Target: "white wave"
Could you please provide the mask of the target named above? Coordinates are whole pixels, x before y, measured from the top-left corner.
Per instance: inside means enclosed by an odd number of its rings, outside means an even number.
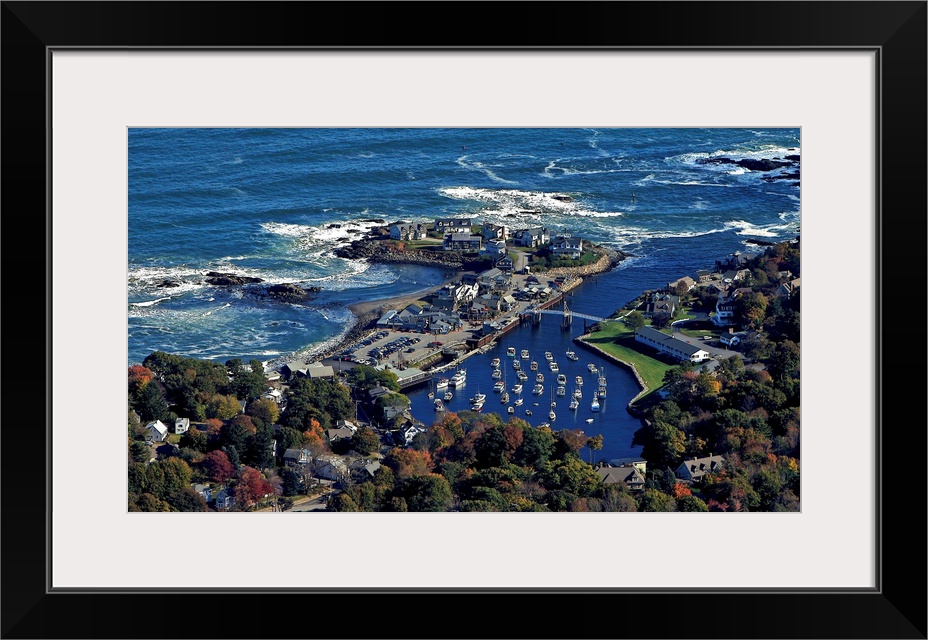
[[[481,172],[494,181],[506,184],[518,184],[516,181],[508,180],[501,177],[492,170],[494,168],[499,168],[499,165],[492,165],[488,166],[481,162],[476,160],[469,160],[470,155],[465,155],[457,158],[456,163],[463,168],[469,170],[475,170]]]
[[[201,317],[206,317],[211,315],[215,312],[231,307],[231,303],[226,303],[226,304],[220,307],[205,312],[205,313],[201,314]]]
[[[763,237],[769,237],[773,238],[782,235],[780,232],[795,228],[795,223],[762,225],[756,225],[743,220],[736,220],[725,223],[729,229],[738,229],[736,235],[744,235]]]
[[[773,159],[777,157],[782,158],[786,155],[800,155],[800,147],[785,147],[777,145],[762,145],[756,148],[749,149],[745,148],[728,150],[717,150],[710,153],[704,152],[695,152],[676,155],[665,158],[665,162],[678,162],[689,165],[697,165],[697,161],[717,157],[726,157],[734,159]],[[704,165],[708,166],[719,166],[717,165]]]
[[[169,297],[164,297],[149,301],[142,302],[130,303],[130,306],[139,307],[149,307],[166,300],[170,300],[172,296],[167,296]]]

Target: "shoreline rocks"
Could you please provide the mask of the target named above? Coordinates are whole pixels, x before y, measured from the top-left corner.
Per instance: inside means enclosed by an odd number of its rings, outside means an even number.
[[[244,276],[228,273],[210,271],[206,273],[206,282],[211,285],[218,286],[240,286],[245,284],[262,283],[263,279],[255,277]]]

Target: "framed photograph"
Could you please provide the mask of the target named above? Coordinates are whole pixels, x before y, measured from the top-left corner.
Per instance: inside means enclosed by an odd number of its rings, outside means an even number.
[[[800,637],[926,638],[923,421],[911,398],[924,398],[921,365],[883,331],[925,317],[923,296],[897,290],[903,265],[925,264],[926,3],[597,3],[539,5],[557,11],[558,32],[537,39],[506,21],[488,29],[473,5],[447,5],[462,12],[435,43],[409,26],[417,13],[399,5],[350,3],[3,3],[8,276],[6,361],[33,364],[22,331],[46,346],[39,377],[46,414],[43,429],[20,424],[21,390],[7,368],[3,508],[3,637]],[[132,489],[125,448],[126,362],[173,382],[206,374],[189,363],[146,357],[169,347],[228,365],[228,383],[246,384],[255,366],[276,366],[292,386],[349,364],[393,373],[397,383],[423,374],[411,415],[431,411],[438,395],[424,361],[447,356],[447,334],[504,366],[502,392],[522,400],[514,376],[536,358],[553,381],[559,357],[519,353],[506,321],[603,325],[645,282],[660,281],[640,305],[635,340],[652,350],[649,363],[686,349],[686,357],[723,362],[736,337],[751,340],[748,302],[766,285],[779,310],[769,324],[783,340],[803,334],[801,358],[777,360],[771,371],[794,381],[790,415],[755,405],[759,391],[739,407],[750,421],[723,434],[738,456],[759,455],[746,494],[699,485],[683,464],[667,488],[654,479],[651,507],[667,500],[668,513],[629,513],[539,483],[537,509],[572,513],[460,513],[489,510],[499,492],[477,491],[447,498],[469,509],[419,509],[426,488],[391,493],[392,510],[348,514],[355,494],[315,514],[280,513],[272,486],[243,511],[195,513],[208,496],[180,487],[159,497]],[[216,420],[225,458],[257,455],[244,438],[237,448],[218,418],[227,418],[223,395],[190,394],[189,412],[170,416],[139,384],[134,428],[130,414],[130,454],[159,453],[131,431],[155,425],[148,440],[174,440],[195,455],[185,415],[208,436],[208,419]],[[44,198],[45,324],[23,311],[22,267],[38,263],[19,213]],[[480,614],[449,623],[448,604],[498,605],[500,596],[536,608],[538,597],[563,608],[558,618],[521,616],[490,625]],[[462,256],[489,268],[474,269],[474,296],[442,310],[439,290],[447,279],[452,302],[470,285],[439,268],[405,267],[409,252]],[[273,437],[285,469],[312,442],[318,388],[306,382],[306,420],[288,415]],[[759,251],[795,238],[795,266],[787,243],[774,271],[760,263],[709,265],[706,282],[695,272],[731,238]],[[674,333],[666,305],[686,305],[699,322],[699,296],[675,291],[692,268],[694,286],[717,286],[705,323]],[[388,414],[386,403],[344,408],[379,438],[417,438]],[[560,362],[579,391],[605,389],[613,360]],[[348,273],[326,261],[332,250],[408,254]],[[575,417],[592,436],[612,397],[584,394]],[[552,384],[526,403],[542,420],[566,420]],[[494,301],[498,261],[484,264],[502,229],[502,254],[515,256],[512,275]],[[790,328],[790,286],[798,290],[798,239],[805,245],[802,325]],[[564,295],[578,271],[573,262],[608,260],[611,271]],[[387,336],[343,335],[353,313],[369,312]],[[404,297],[430,290],[429,322],[420,330]],[[263,296],[296,311],[265,318],[241,297]],[[795,488],[762,482],[779,462],[796,471]],[[435,178],[424,167],[439,159],[453,171],[481,177],[470,181]],[[332,607],[360,605],[363,629],[349,629]],[[711,436],[679,446],[714,465]],[[477,411],[493,383],[488,366],[472,387]],[[711,629],[694,630],[692,615],[669,616],[667,610],[698,607]],[[732,194],[746,179],[758,197],[729,209]],[[227,407],[257,427],[268,407]],[[351,421],[317,425],[332,446]],[[579,441],[580,460],[592,463],[603,442]],[[310,606],[324,621],[308,623],[286,614]],[[610,176],[578,193],[576,174]],[[640,449],[602,451],[597,463],[640,453]],[[706,369],[680,385],[714,384]],[[303,482],[295,472],[253,481]],[[300,277],[279,278],[289,264],[299,263]],[[350,36],[317,27],[352,24]],[[309,354],[298,343],[340,348]],[[223,499],[251,499],[233,487]],[[522,235],[507,243],[507,221]],[[712,408],[693,403],[707,424]],[[181,206],[199,213],[171,218]]]

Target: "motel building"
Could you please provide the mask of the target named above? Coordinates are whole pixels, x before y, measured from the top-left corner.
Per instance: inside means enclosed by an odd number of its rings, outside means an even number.
[[[710,353],[690,343],[663,333],[651,327],[641,327],[636,330],[635,340],[654,348],[679,360],[688,360],[692,362],[701,362],[710,359]]]

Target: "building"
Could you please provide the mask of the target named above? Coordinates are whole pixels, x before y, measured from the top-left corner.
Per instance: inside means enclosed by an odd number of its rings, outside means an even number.
[[[712,272],[708,270],[700,270],[696,272],[696,276],[697,282],[702,283],[710,282],[709,281],[712,277]]]
[[[482,244],[482,237],[478,235],[476,236],[466,233],[450,233],[445,235],[443,245],[444,250],[469,251],[480,251]]]
[[[292,468],[296,468],[309,463],[312,461],[312,456],[309,450],[304,448],[292,448],[286,450],[283,456],[283,460],[285,465]]]
[[[510,231],[507,226],[494,224],[489,222],[484,222],[480,231],[480,235],[487,241],[499,239],[505,242],[510,236]]]
[[[577,236],[557,236],[551,242],[551,252],[555,257],[577,259],[581,257],[583,250],[581,237]]]
[[[496,239],[487,240],[481,251],[483,253],[494,256],[506,255],[506,244],[504,240]]]
[[[693,279],[688,276],[683,277],[676,280],[668,283],[667,288],[669,290],[675,292],[680,285],[685,286],[687,292],[693,289],[696,283]]]
[[[710,353],[694,345],[687,341],[676,338],[661,332],[651,327],[639,327],[635,333],[635,341],[645,344],[679,360],[688,360],[692,362],[701,362],[710,358]]]
[[[284,378],[291,381],[300,378],[304,378],[308,377],[306,366],[304,362],[296,361],[286,362],[281,366],[280,371]]]
[[[435,220],[434,225],[434,230],[444,235],[451,234],[470,234],[472,230],[472,222],[470,218],[440,218]]]
[[[776,289],[775,296],[780,297],[791,298],[794,293],[797,292],[801,284],[801,278],[796,278],[783,283]]]
[[[732,290],[726,295],[723,293],[719,293],[716,305],[716,313],[711,319],[715,325],[724,327],[737,324],[736,316],[738,312],[739,305],[738,300],[746,293],[751,293],[752,289],[749,286]]]
[[[419,223],[411,223],[405,224],[399,223],[391,226],[390,231],[390,238],[396,240],[408,241],[409,240],[418,240],[426,238],[428,233],[428,229],[426,225]]]
[[[185,433],[189,430],[190,424],[189,418],[177,418],[175,421],[175,428],[174,430],[176,434],[181,434]]]
[[[686,460],[675,470],[675,474],[679,481],[690,483],[699,483],[707,473],[718,473],[724,468],[724,458],[720,455],[715,455],[701,458],[693,458],[690,460]]]
[[[514,265],[512,259],[507,254],[502,257],[496,261],[495,266],[496,268],[509,273],[513,272]]]
[[[614,467],[604,466],[597,469],[597,473],[604,484],[617,484],[621,483],[626,485],[630,491],[635,492],[643,491],[645,487],[645,478],[642,472],[635,465],[626,465],[628,466]]]
[[[166,426],[159,420],[149,422],[145,427],[146,433],[146,442],[163,442],[167,436],[168,430]]]
[[[306,370],[307,372],[307,376],[312,379],[327,378],[332,378],[334,375],[334,371],[332,366],[322,364],[322,362],[315,362],[308,365]]]
[[[659,316],[672,317],[676,311],[679,298],[672,295],[653,294],[650,300],[646,303],[643,315],[647,318],[653,318]]]
[[[547,228],[535,227],[516,231],[513,238],[516,245],[528,247],[537,247],[546,244],[550,241],[550,236]]]

